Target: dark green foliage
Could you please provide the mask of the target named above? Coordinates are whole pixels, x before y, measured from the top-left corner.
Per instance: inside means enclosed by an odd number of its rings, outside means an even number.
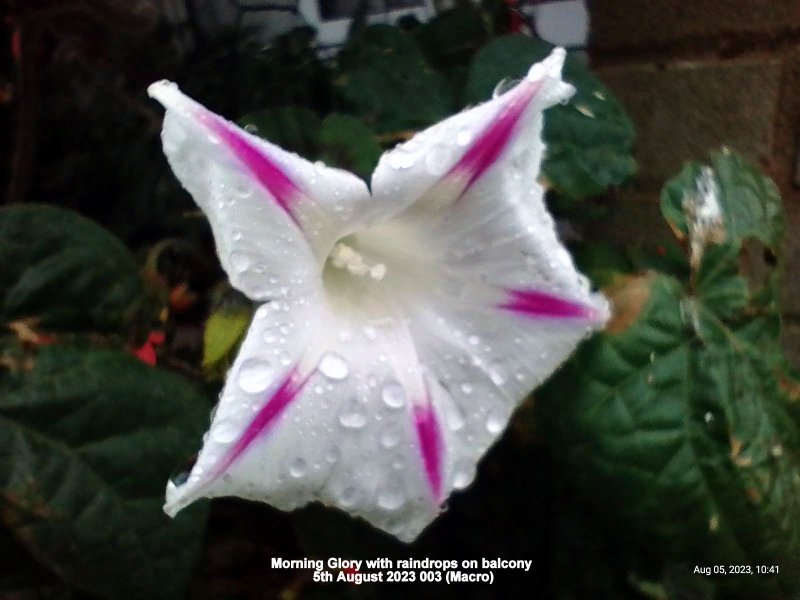
[[[692,565],[781,565],[781,577],[718,578],[720,588],[747,597],[775,598],[800,591],[800,442],[800,425],[783,381],[789,381],[779,343],[779,325],[774,286],[755,289],[740,273],[740,255],[746,242],[757,237],[777,251],[783,227],[780,205],[773,183],[733,154],[719,153],[712,160],[726,234],[723,244],[708,243],[701,261],[686,280],[654,273],[626,278],[612,293],[618,312],[609,332],[591,339],[541,391],[537,414],[539,425],[571,481],[602,511],[628,530],[658,546],[666,560]],[[681,206],[696,194],[700,165],[692,165],[664,187],[664,214],[679,231],[687,232]]]
[[[0,210],[0,299],[0,317],[4,323],[22,319],[32,319],[47,329],[75,331],[118,332],[129,329],[135,312],[142,301],[144,289],[138,266],[125,246],[112,235],[91,221],[72,212],[44,205],[26,205]]]
[[[164,485],[179,458],[191,455],[206,424],[206,402],[199,391],[178,376],[148,367],[130,355],[115,351],[56,346],[39,350],[29,371],[0,378],[0,521],[47,570],[71,584],[106,598],[178,598],[186,587],[201,536],[206,509],[202,504],[171,521],[162,511]]]
[[[379,133],[419,129],[434,123],[449,114],[453,108],[453,100],[443,77],[433,70],[411,36],[393,27],[378,25],[366,28],[355,35],[341,51],[338,60],[338,68],[334,82],[335,90],[341,104],[349,111],[359,115]]]

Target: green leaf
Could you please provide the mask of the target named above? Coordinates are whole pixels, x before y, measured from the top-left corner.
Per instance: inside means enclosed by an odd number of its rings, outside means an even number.
[[[545,116],[544,139],[548,148],[542,171],[548,182],[558,193],[573,200],[600,193],[610,186],[622,184],[635,172],[636,166],[632,154],[634,135],[633,125],[612,93],[579,61],[568,55],[563,74],[564,79],[576,87],[576,93],[568,104],[550,108]],[[510,35],[495,39],[478,52],[470,68],[465,95],[466,103],[478,103],[489,99],[497,84],[505,78],[523,78],[532,64],[545,58],[553,48],[547,43],[523,35]]]
[[[720,586],[739,586],[737,592],[747,597],[773,598],[785,593],[800,593],[800,571],[790,557],[800,556],[800,419],[785,390],[785,361],[779,346],[780,326],[773,285],[756,292],[740,271],[741,254],[753,238],[777,245],[783,225],[773,184],[733,155],[716,155],[713,171],[719,182],[718,198],[728,235],[724,244],[709,243],[687,282],[663,275],[630,276],[606,291],[615,304],[615,315],[606,332],[587,343],[542,390],[536,412],[541,429],[571,480],[584,494],[625,528],[662,549],[665,556],[677,562],[702,565],[781,565],[781,576],[719,579]],[[677,199],[695,190],[699,167],[693,173],[687,170],[665,187],[665,212],[679,231],[685,224],[677,214]]]
[[[17,205],[0,210],[0,298],[0,316],[4,322],[22,319],[35,319],[43,328],[59,330],[105,332],[120,332],[130,326],[137,308],[144,298],[144,285],[134,258],[120,241],[104,229],[76,213],[46,205]]]
[[[252,309],[244,307],[223,307],[210,315],[206,323],[204,332],[203,369],[207,372],[229,367],[230,359],[236,351],[244,337],[252,316]]]
[[[323,121],[319,131],[320,159],[329,164],[355,173],[366,181],[370,180],[373,171],[383,151],[376,139],[374,132],[361,120],[352,116],[333,113],[327,116]]]
[[[162,511],[165,484],[174,466],[192,453],[207,419],[207,401],[196,388],[174,375],[147,366],[127,354],[114,351],[52,346],[39,350],[31,370],[4,374],[0,380],[0,520],[39,562],[68,583],[105,598],[174,598],[183,596],[201,537],[206,508],[202,504],[170,520]]]
[[[204,65],[203,74],[214,73],[211,84],[218,86],[218,93],[229,96],[238,92],[240,114],[270,107],[293,106],[305,106],[321,112],[330,110],[331,83],[329,69],[321,62],[312,46],[315,36],[314,30],[307,26],[301,26],[279,36],[265,49],[263,41],[252,40],[252,47],[239,54],[238,60],[229,65],[221,65],[239,75],[237,79],[238,89],[219,89],[219,82],[224,76],[220,71],[220,64]],[[193,97],[205,97],[196,93]]]
[[[316,156],[318,144],[318,133],[320,126],[320,120],[314,112],[307,108],[292,106],[255,111],[239,118],[238,123],[249,131],[287,150],[295,152],[305,157]]]
[[[488,37],[487,24],[480,10],[473,6],[455,8],[441,12],[419,29],[416,33],[416,38],[429,63],[447,79],[457,96],[463,92],[472,59]]]
[[[343,107],[361,118],[378,133],[420,129],[438,121],[451,113],[452,101],[445,80],[429,66],[413,38],[393,26],[376,25],[364,29],[349,41],[339,54],[338,73],[334,82],[335,90]]]
[[[726,242],[735,245],[740,244],[747,237],[755,238],[774,251],[779,249],[784,230],[780,195],[773,181],[762,174],[752,165],[736,154],[724,150],[711,155],[711,166],[718,189],[718,197],[723,217]],[[689,235],[683,206],[685,197],[698,194],[697,185],[703,166],[697,163],[689,163],[679,175],[666,183],[661,194],[661,206],[664,217],[678,235]]]

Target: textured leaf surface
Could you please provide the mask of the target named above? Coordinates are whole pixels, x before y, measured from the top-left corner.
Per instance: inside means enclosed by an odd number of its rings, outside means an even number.
[[[632,156],[634,133],[633,126],[621,106],[606,87],[582,64],[572,57],[568,57],[564,69],[564,79],[576,87],[576,93],[568,104],[549,109],[545,121],[544,138],[548,146],[547,155],[542,167],[545,178],[556,191],[568,198],[575,199],[599,193],[610,186],[621,184],[635,172],[636,166]],[[467,104],[481,102],[490,97],[497,84],[505,79],[523,77],[532,64],[548,55],[552,48],[549,44],[521,35],[511,35],[495,39],[480,50],[472,63],[466,85],[465,100]]]
[[[758,206],[770,206],[749,220],[726,213],[725,222],[733,228],[726,244],[709,246],[698,269],[686,283],[660,274],[629,278],[612,292],[616,311],[607,333],[592,340],[543,389],[537,413],[544,434],[576,485],[607,513],[676,560],[692,564],[780,565],[781,576],[720,579],[720,585],[735,587],[744,597],[774,597],[800,591],[800,430],[789,399],[779,384],[781,359],[775,289],[769,286],[755,293],[738,271],[742,240],[752,237],[778,242],[782,223],[772,183],[734,157],[716,157],[713,169],[720,183],[720,205],[727,208],[747,197]],[[665,195],[692,193],[696,180],[685,173],[665,187]]]
[[[373,131],[361,120],[353,116],[334,113],[329,115],[323,120],[319,133],[320,158],[327,164],[348,170],[362,177],[365,181],[369,181],[372,173],[382,153]]]
[[[78,331],[114,332],[125,328],[144,293],[143,283],[132,255],[118,239],[99,226],[73,212],[45,205],[25,205],[0,209],[0,313],[4,322],[28,318],[37,319],[43,328]]]
[[[452,110],[452,100],[445,80],[431,68],[412,37],[393,27],[381,25],[366,28],[350,39],[339,55],[339,72],[334,83],[336,91],[343,105],[349,110],[362,117],[366,123],[380,133],[423,128],[445,117]]]
[[[735,154],[723,151],[711,155],[711,166],[715,174],[728,242],[734,244],[741,243],[743,238],[753,237],[776,251],[784,230],[779,192],[771,180],[762,176],[754,167]],[[661,195],[661,208],[666,219],[675,230],[684,236],[688,234],[683,208],[683,202],[687,195],[697,194],[696,183],[703,166],[697,163],[689,163],[680,174],[665,185]]]
[[[162,511],[164,484],[175,465],[189,456],[207,420],[207,400],[192,386],[174,375],[148,367],[129,355],[112,351],[52,346],[39,351],[31,371],[3,375],[0,386],[0,520],[40,563],[69,583],[106,598],[180,598],[188,580],[206,516],[203,504],[171,521]]]

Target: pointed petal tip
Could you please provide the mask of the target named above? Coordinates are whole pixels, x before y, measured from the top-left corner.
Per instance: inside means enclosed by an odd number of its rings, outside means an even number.
[[[148,86],[147,90],[148,96],[160,102],[166,108],[174,107],[183,95],[180,91],[177,84],[168,80],[160,80]]]
[[[527,76],[527,81],[536,82],[545,80],[545,88],[540,95],[549,105],[565,101],[574,95],[576,90],[574,86],[562,80],[562,71],[566,57],[566,52],[564,48],[556,47],[547,58],[533,65],[530,69]]]
[[[611,316],[611,306],[609,301],[604,294],[599,293],[594,295],[593,300],[594,307],[591,310],[591,319],[595,329],[599,331],[605,328]]]

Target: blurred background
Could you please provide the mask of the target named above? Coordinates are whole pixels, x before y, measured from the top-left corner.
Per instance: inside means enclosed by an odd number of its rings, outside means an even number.
[[[273,571],[270,558],[330,557],[532,558],[532,573],[503,572],[494,587],[414,588],[419,598],[645,598],[792,597],[773,588],[720,591],[712,580],[688,575],[691,557],[677,558],[591,500],[544,444],[531,401],[522,406],[506,435],[483,462],[474,486],[451,499],[447,511],[414,545],[408,547],[338,513],[311,506],[290,516],[263,505],[228,499],[200,504],[171,522],[159,511],[164,484],[196,450],[227,369],[254,307],[225,282],[206,221],[172,175],[160,148],[161,108],[144,93],[151,82],[168,78],[212,110],[285,147],[368,176],[382,151],[451,113],[489,97],[498,81],[515,77],[557,43],[571,50],[566,77],[579,88],[574,105],[554,108],[545,133],[550,148],[543,174],[562,235],[597,285],[607,283],[610,271],[630,272],[669,261],[676,243],[658,205],[663,184],[689,160],[703,160],[722,145],[733,149],[772,177],[782,194],[788,232],[781,253],[787,265],[800,264],[800,164],[800,4],[795,0],[605,0],[601,1],[426,0],[4,0],[0,43],[0,177],[6,206],[0,229],[0,285],[4,297],[0,403],[0,598],[389,598],[409,594],[408,587],[314,586],[307,571]],[[800,365],[800,269],[787,269],[781,283],[782,345],[794,366]]]

